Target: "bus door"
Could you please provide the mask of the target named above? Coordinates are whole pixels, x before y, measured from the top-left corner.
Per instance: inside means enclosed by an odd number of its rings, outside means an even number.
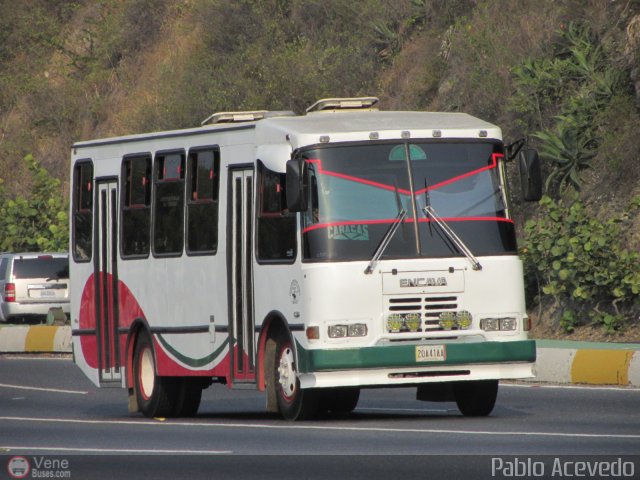
[[[96,312],[96,327],[98,351],[99,373],[99,380],[101,385],[115,382],[121,383],[120,349],[118,331],[119,326],[118,315],[118,275],[117,268],[118,246],[117,241],[118,237],[117,180],[97,180],[96,196],[97,194],[96,239],[97,248],[94,257]]]
[[[228,280],[230,323],[229,331],[231,351],[232,374],[234,384],[255,382],[255,363],[254,332],[255,324],[253,306],[253,273],[252,269],[253,237],[253,189],[254,177],[253,168],[232,169],[230,171],[230,185],[228,191],[229,216],[228,221]]]

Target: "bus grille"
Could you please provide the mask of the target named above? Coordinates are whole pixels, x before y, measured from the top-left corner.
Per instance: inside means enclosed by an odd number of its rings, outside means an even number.
[[[392,334],[399,333],[443,331],[439,324],[439,318],[441,313],[449,311],[454,313],[458,308],[458,297],[441,295],[427,297],[423,296],[401,297],[391,297],[387,298],[385,312],[385,331]]]

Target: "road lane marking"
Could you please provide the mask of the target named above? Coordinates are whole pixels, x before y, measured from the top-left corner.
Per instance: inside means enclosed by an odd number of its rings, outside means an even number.
[[[225,428],[248,429],[297,430],[320,431],[344,431],[359,432],[396,433],[440,434],[461,435],[509,436],[538,437],[575,438],[602,439],[640,439],[640,434],[578,433],[555,432],[497,431],[437,429],[363,427],[304,425],[281,425],[248,423],[244,424],[236,423],[222,423],[167,421],[163,422],[143,420],[96,420],[49,418],[18,417],[2,416],[0,421],[59,423],[98,425],[130,425],[174,427]]]
[[[407,408],[392,408],[370,407],[357,407],[356,411],[367,411],[390,412],[397,412],[420,413],[441,413],[458,412],[458,409],[429,409]]]
[[[162,449],[117,449],[95,448],[50,447],[38,446],[0,446],[0,452],[12,451],[16,450],[21,451],[46,451],[82,453],[107,453],[130,454],[201,454],[205,455],[212,454],[233,454],[232,450],[184,450]]]
[[[640,388],[633,386],[609,386],[587,385],[580,385],[568,384],[564,385],[560,384],[545,384],[533,383],[529,384],[523,383],[500,383],[500,388],[504,387],[525,388],[557,389],[576,390],[603,391],[631,392],[638,393],[640,392]]]
[[[0,388],[8,388],[25,390],[40,391],[55,393],[76,394],[85,395],[89,393],[86,391],[69,390],[48,388],[36,387],[8,384],[0,384]]]

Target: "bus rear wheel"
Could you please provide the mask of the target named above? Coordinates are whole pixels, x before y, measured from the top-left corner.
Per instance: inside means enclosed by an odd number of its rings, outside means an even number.
[[[177,417],[192,417],[196,415],[201,401],[203,386],[203,381],[199,378],[180,377],[175,379],[177,389],[176,394],[175,404],[172,411],[172,416]]]
[[[295,359],[295,353],[290,339],[285,335],[280,335],[276,340],[276,352],[274,368],[274,374],[276,397],[279,412],[286,420],[301,420],[313,418],[317,414],[319,406],[319,395],[316,389],[301,389],[299,381],[297,377],[297,369]]]
[[[176,405],[178,386],[175,378],[169,377],[161,377],[157,375],[156,362],[151,339],[147,333],[141,333],[136,344],[134,355],[134,388],[139,410],[147,417],[160,417],[171,416]]]
[[[470,416],[474,417],[487,416],[492,412],[497,398],[498,388],[498,380],[483,380],[479,381],[470,381],[456,382],[453,387],[455,400],[459,409],[464,416]]]

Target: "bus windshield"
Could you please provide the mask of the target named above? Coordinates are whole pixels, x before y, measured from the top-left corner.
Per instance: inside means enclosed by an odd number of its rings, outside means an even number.
[[[412,140],[407,142],[355,144],[321,147],[303,151],[301,155],[308,165],[310,191],[309,206],[302,219],[303,260],[308,261],[336,261],[369,260],[391,224],[403,209],[407,214],[380,258],[439,258],[464,255],[461,251],[423,209],[428,205],[443,219],[475,255],[516,254],[514,223],[508,218],[498,165],[503,156],[501,144],[484,141],[456,141]]]

